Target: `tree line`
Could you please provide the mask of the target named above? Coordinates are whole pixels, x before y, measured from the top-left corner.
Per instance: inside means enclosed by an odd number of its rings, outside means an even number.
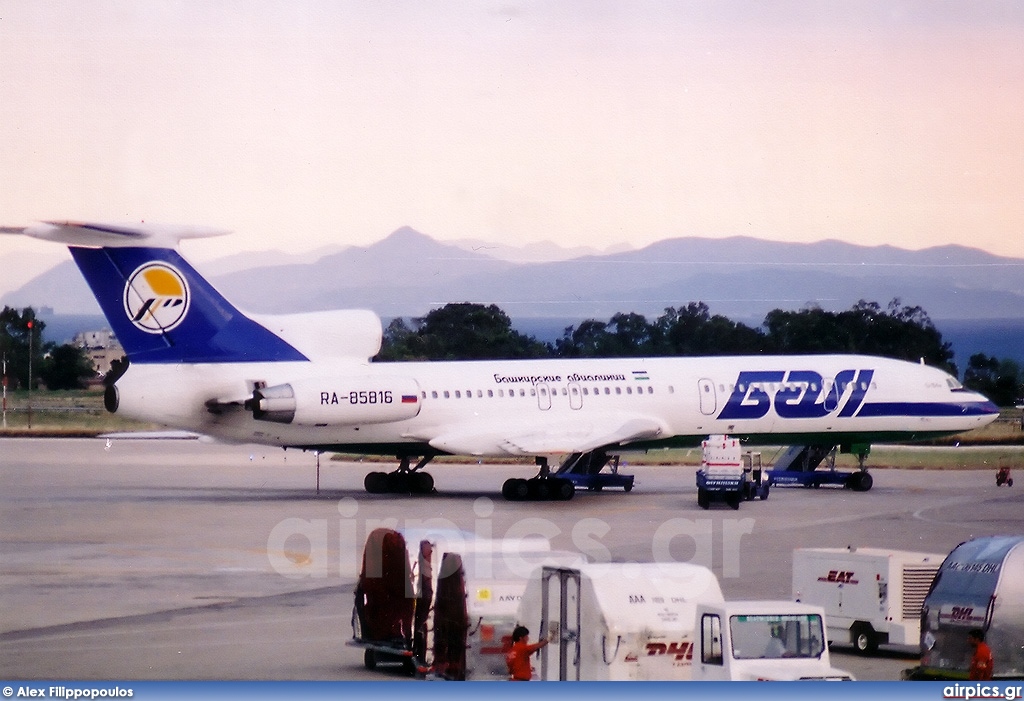
[[[904,305],[896,298],[886,306],[861,300],[846,311],[832,312],[813,307],[796,311],[772,310],[757,328],[712,313],[703,301],[666,309],[653,321],[638,313],[615,313],[608,321],[589,319],[565,328],[562,337],[548,344],[514,330],[509,316],[495,304],[453,303],[430,311],[425,317],[392,320],[385,330],[380,359],[394,361],[430,360],[686,356],[760,354],[863,353],[925,363],[959,376],[951,344],[945,341],[926,312],[921,307]],[[999,405],[1011,405],[1024,395],[1024,371],[1016,361],[977,354],[971,357],[963,377],[965,385],[982,392]]]
[[[50,390],[81,389],[95,373],[91,363],[84,350],[72,344],[59,344],[42,341],[45,322],[37,318],[34,309],[28,307],[21,310],[5,306],[0,314],[0,357],[6,361],[6,381],[10,390],[37,388],[40,382]],[[30,366],[32,379],[29,384]]]

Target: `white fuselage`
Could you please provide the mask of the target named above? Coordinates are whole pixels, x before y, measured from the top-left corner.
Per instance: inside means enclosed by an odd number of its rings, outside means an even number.
[[[805,441],[834,444],[916,439],[979,428],[995,419],[995,408],[982,396],[962,389],[950,375],[927,366],[871,356],[833,355],[825,356],[769,356],[381,363],[345,361],[152,365],[133,364],[117,384],[122,414],[233,441],[288,446],[360,449],[364,453],[379,445],[381,454],[443,452],[493,456],[572,452],[588,430],[598,437],[611,428],[641,421],[646,430],[620,442],[638,447],[661,444],[691,445],[710,434],[731,434],[773,443]],[[259,421],[242,405],[256,386],[271,387],[294,382],[300,411],[293,423]],[[353,421],[370,395],[350,389],[371,387],[381,377],[380,402],[396,380],[407,393],[388,400],[408,403],[402,419]],[[531,442],[528,438],[546,430],[549,435]],[[226,410],[214,412],[207,408],[211,402]],[[566,433],[564,452],[556,436]],[[332,419],[334,409],[346,411]]]

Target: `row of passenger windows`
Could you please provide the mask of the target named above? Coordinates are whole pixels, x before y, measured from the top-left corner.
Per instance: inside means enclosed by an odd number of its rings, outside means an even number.
[[[539,393],[542,397],[548,395],[549,391],[547,387],[522,387],[518,388],[478,390],[433,390],[429,391],[429,397],[434,399],[465,398],[506,398],[535,396]],[[550,389],[550,395],[574,396],[623,395],[649,395],[654,394],[654,387],[650,385],[643,386],[589,387],[582,387],[574,385],[569,387],[554,388]],[[422,399],[428,399],[428,391],[422,391]],[[670,386],[669,393],[673,392]]]
[[[547,387],[496,389],[438,390],[422,391],[422,398],[444,399],[455,398],[507,398],[546,395],[550,392]],[[583,387],[573,385],[568,387],[557,387],[550,390],[552,396],[563,395],[582,396],[617,395],[645,395],[655,394],[653,385],[602,387]],[[807,390],[814,392],[820,391],[817,383],[811,383],[808,388],[807,383],[753,383],[750,387],[740,384],[738,390],[745,393],[749,389],[758,389],[767,392],[777,392],[783,390]],[[731,393],[738,388],[734,384],[720,384],[716,387],[720,393]],[[877,389],[877,382],[866,383],[862,382],[859,385],[860,390]],[[822,389],[830,391],[835,383],[825,383]],[[668,386],[667,390],[670,394],[674,393],[674,386]]]

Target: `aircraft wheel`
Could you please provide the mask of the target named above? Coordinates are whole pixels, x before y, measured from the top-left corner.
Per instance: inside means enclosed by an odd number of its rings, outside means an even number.
[[[564,501],[570,500],[574,497],[575,491],[575,486],[570,480],[562,478],[553,478],[552,481],[554,484],[554,492],[556,499]]]
[[[521,501],[526,500],[529,495],[529,486],[526,480],[518,478],[513,478],[505,481],[502,488],[502,496],[508,501]]]
[[[395,494],[404,493],[410,493],[410,481],[408,473],[398,472],[386,473],[387,492]]]
[[[869,473],[862,471],[851,475],[847,482],[846,486],[854,491],[864,492],[870,490],[873,484],[873,479]]]
[[[549,479],[531,479],[530,486],[531,497],[536,500],[545,501],[552,499],[553,493],[552,486]]]
[[[429,473],[423,472],[417,472],[410,475],[414,493],[429,494],[434,492],[434,479]]]
[[[364,488],[367,493],[376,494],[386,493],[387,489],[387,475],[382,472],[369,472],[364,479]]]

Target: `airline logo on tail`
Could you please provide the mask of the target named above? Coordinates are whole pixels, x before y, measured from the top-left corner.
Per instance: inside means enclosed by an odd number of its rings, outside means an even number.
[[[123,299],[125,313],[133,325],[141,331],[152,334],[159,334],[172,330],[181,324],[186,318],[190,303],[190,294],[187,282],[183,274],[169,263],[151,261],[140,266],[130,275],[125,285]]]

